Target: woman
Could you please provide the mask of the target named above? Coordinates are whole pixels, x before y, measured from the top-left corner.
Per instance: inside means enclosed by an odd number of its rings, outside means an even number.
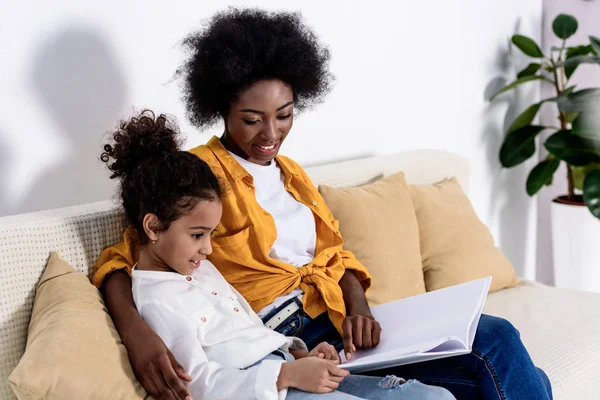
[[[187,38],[185,42],[190,51],[190,58],[179,72],[185,80],[185,97],[189,118],[202,129],[222,119],[225,126],[224,135],[190,151],[208,163],[215,174],[230,186],[223,198],[223,218],[215,234],[210,259],[228,281],[243,295],[269,328],[285,334],[299,336],[311,347],[324,340],[349,354],[356,348],[370,348],[379,345],[381,328],[370,312],[364,292],[371,285],[371,277],[350,251],[344,250],[337,223],[303,169],[293,161],[277,154],[292,126],[294,112],[320,102],[329,89],[332,78],[327,69],[329,54],[296,14],[233,9],[215,16],[206,29]],[[545,374],[534,366],[515,329],[506,320],[482,315],[472,354],[396,368],[391,373],[446,387],[459,399],[551,399],[550,384]],[[163,383],[159,390],[165,398],[184,398],[187,392],[181,381],[189,378],[160,340],[142,320],[133,305],[129,272],[137,257],[137,249],[130,231],[123,242],[104,251],[97,264],[92,281],[102,289],[110,313],[128,350],[134,370],[144,386],[150,381]]]

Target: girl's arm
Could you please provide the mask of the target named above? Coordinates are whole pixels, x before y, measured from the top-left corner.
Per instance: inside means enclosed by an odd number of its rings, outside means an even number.
[[[105,279],[101,289],[107,309],[127,350],[132,367],[137,378],[148,393],[153,397],[159,399],[185,399],[191,394],[183,382],[192,380],[162,341],[143,320],[139,314],[134,303],[131,290],[131,278],[125,270],[121,269],[110,274]]]
[[[188,317],[161,303],[145,303],[140,310],[144,319],[148,324],[161,338],[186,371],[190,373],[192,380],[188,387],[194,399],[249,399],[270,400],[285,399],[289,383],[287,379],[279,379],[284,360],[264,360],[259,364],[246,369],[225,368],[215,362],[208,359],[198,339],[197,327]]]

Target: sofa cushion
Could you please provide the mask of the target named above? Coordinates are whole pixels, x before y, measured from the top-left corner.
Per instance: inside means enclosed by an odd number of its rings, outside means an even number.
[[[455,178],[431,185],[411,185],[410,190],[419,227],[420,246],[426,289],[431,291],[488,276],[493,276],[490,292],[517,285],[518,281],[512,265],[500,250],[494,246],[494,240],[488,229],[478,218],[469,200]]]
[[[550,378],[552,384],[554,399],[596,400],[600,398],[600,353],[600,293],[595,293],[550,287],[537,283],[526,282],[518,287],[502,290],[488,295],[484,309],[484,313],[506,318],[520,331],[522,340],[536,365],[544,370]]]
[[[29,329],[25,353],[9,378],[10,385],[19,399],[104,399],[111,398],[142,399],[147,394],[135,378],[129,362],[127,352],[109,316],[99,293],[86,276],[76,271],[56,254],[52,253],[37,288]]]
[[[361,263],[366,267],[373,277],[373,285],[366,295],[370,305],[380,304],[425,292],[419,245],[419,230],[407,184],[403,173],[399,173],[366,185],[343,189],[335,189],[321,184],[319,189],[335,219],[339,220],[341,234],[344,239],[344,248],[353,252]]]

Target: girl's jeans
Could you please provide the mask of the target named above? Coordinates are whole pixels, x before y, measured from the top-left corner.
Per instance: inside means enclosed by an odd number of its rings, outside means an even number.
[[[471,354],[469,354],[363,373],[377,376],[394,375],[407,379],[414,379],[427,384],[444,387],[453,393],[458,399],[465,400],[475,399],[498,400],[552,400],[551,384],[546,374],[534,365],[520,338],[520,334],[507,320],[487,315],[482,315],[478,327]],[[267,321],[280,310],[294,300],[301,308],[280,324],[275,330],[287,336],[297,336],[305,341],[309,349],[324,341],[330,342],[339,351],[343,349],[341,338],[325,312],[313,320],[303,311],[301,301],[295,297],[263,317],[263,321]]]
[[[429,386],[413,380],[400,383],[393,383],[394,377],[388,378],[384,378],[360,375],[348,375],[340,384],[337,390],[324,394],[314,394],[291,388],[288,389],[286,400],[401,400],[456,400],[454,396],[447,390],[439,387]],[[285,355],[281,352],[275,352],[262,359],[274,359],[283,358],[289,360],[294,359],[290,355]]]

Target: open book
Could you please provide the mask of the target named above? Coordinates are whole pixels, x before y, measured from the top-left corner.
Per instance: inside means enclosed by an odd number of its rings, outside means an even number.
[[[354,352],[351,361],[347,361],[343,351],[339,352],[343,363],[339,367],[355,372],[385,368],[470,353],[479,321],[492,278],[488,277],[372,307],[372,314],[382,327],[381,341],[377,348],[366,350],[358,350]]]

